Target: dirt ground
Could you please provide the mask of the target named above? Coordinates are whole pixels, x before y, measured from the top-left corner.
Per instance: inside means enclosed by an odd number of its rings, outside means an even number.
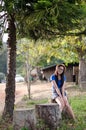
[[[19,102],[20,102],[24,95],[27,95],[27,88],[25,83],[17,83],[16,86],[15,101],[15,105],[16,104]],[[1,114],[4,108],[5,100],[5,90],[6,84],[3,83],[2,85],[0,82],[0,114]]]
[[[32,100],[36,99],[34,100],[38,99],[37,100],[41,99],[48,98],[48,99],[50,103],[52,95],[51,92],[51,83],[49,82],[41,82],[39,81],[31,85],[31,98]],[[70,83],[67,82],[66,85],[66,92],[68,96],[68,98],[77,96],[86,95],[86,91],[81,91],[81,89],[73,83],[72,82]],[[25,100],[21,100],[21,101],[16,103],[16,107],[19,108],[23,108],[27,107],[26,104]],[[28,96],[26,95],[28,94],[24,95],[24,96]]]
[[[37,82],[32,84],[30,88],[31,88],[31,99],[35,99],[48,98],[50,100],[52,95],[51,94],[51,83],[49,82],[45,82],[37,81]],[[17,83],[16,86],[16,92],[15,99],[15,103],[18,108],[25,107],[24,100],[22,100],[22,98],[28,95],[27,86],[25,83]],[[86,96],[86,91],[80,91],[80,89],[75,86],[74,83],[67,83],[66,88],[67,93],[69,97],[74,96],[82,95],[85,94]],[[5,84],[0,84],[0,112],[2,112],[4,107],[5,99]]]
[[[30,88],[31,88],[31,97],[32,99],[37,98],[39,98],[44,97],[44,98],[48,96],[49,95],[50,96],[51,91],[51,87],[50,83],[43,82],[37,81],[37,82],[32,84]],[[25,83],[17,83],[16,86],[15,100],[15,104],[18,104],[20,101],[21,103],[21,101],[23,97],[28,95],[28,91],[27,86]],[[2,83],[4,84],[0,84],[0,113],[3,111],[5,102],[5,90],[6,84]]]

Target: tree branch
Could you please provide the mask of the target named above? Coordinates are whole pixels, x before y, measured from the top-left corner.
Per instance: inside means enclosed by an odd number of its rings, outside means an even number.
[[[83,34],[86,35],[86,29],[83,31],[74,33],[72,32],[73,33],[69,32],[70,33],[63,32],[65,33],[59,32],[55,32],[54,30],[54,32],[49,30],[45,30],[50,33],[52,34],[50,35],[52,35],[65,36],[65,35],[68,36],[79,36]]]
[[[0,15],[0,19],[1,19],[8,14],[6,13],[2,14],[4,15]]]

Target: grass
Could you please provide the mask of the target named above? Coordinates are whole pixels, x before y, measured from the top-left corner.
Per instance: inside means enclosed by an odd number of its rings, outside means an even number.
[[[12,121],[8,121],[10,120],[6,121],[5,121],[1,119],[0,120],[0,130],[13,130],[13,128]]]
[[[34,108],[36,104],[44,104],[49,102],[49,99],[48,98],[38,99],[28,99],[28,97],[29,96],[25,95],[22,100],[23,105],[22,103],[22,105],[25,109],[25,107],[28,108]],[[18,106],[19,105],[15,106],[15,108],[18,107]],[[21,103],[19,106],[19,107],[20,107]]]
[[[61,130],[86,130],[86,95],[82,95],[84,96],[79,96],[73,97],[70,99],[70,103],[72,107],[76,117],[76,119],[78,121],[74,122],[70,120],[64,119],[62,122],[62,124],[60,128],[58,129]]]
[[[58,130],[86,130],[86,95],[82,95],[82,96],[80,95],[78,96],[72,97],[69,99],[70,103],[70,105],[71,105],[76,117],[77,121],[75,122],[74,122],[71,120],[67,119],[63,119],[60,127]],[[49,102],[49,98],[48,100],[47,98],[38,100],[39,99],[35,100],[37,99],[33,100],[29,100],[27,99],[29,98],[25,97],[24,96],[23,101],[25,101],[27,106],[30,108],[34,107],[36,104],[48,103]],[[2,126],[3,128],[3,123],[0,123],[0,130],[13,130],[11,123],[9,126],[8,124],[8,129],[6,128],[3,129]]]
[[[78,121],[74,122],[71,120],[67,119],[63,119],[60,127],[58,130],[86,130],[86,95],[81,95],[83,96],[78,95],[80,96],[71,97],[70,100],[69,98],[70,104],[75,114],[77,120]],[[25,98],[23,99],[28,101],[26,103],[28,107],[33,107],[37,104],[48,103],[49,102],[47,98],[46,99],[34,100],[28,100]]]
[[[35,100],[29,100],[27,103],[27,104],[29,107],[33,107],[37,104],[43,104],[48,103],[48,99],[46,97],[45,99]]]

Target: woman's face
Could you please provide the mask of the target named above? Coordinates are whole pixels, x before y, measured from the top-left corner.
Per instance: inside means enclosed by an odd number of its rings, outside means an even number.
[[[58,74],[62,74],[64,70],[64,67],[62,66],[58,66]]]

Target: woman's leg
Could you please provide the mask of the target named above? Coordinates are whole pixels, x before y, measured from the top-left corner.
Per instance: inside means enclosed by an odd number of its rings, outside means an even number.
[[[57,99],[56,97],[55,100],[55,101],[58,103],[61,113],[64,107],[64,103],[58,95]]]
[[[75,116],[71,107],[69,104],[67,97],[65,96],[66,108],[67,113],[75,120]]]

